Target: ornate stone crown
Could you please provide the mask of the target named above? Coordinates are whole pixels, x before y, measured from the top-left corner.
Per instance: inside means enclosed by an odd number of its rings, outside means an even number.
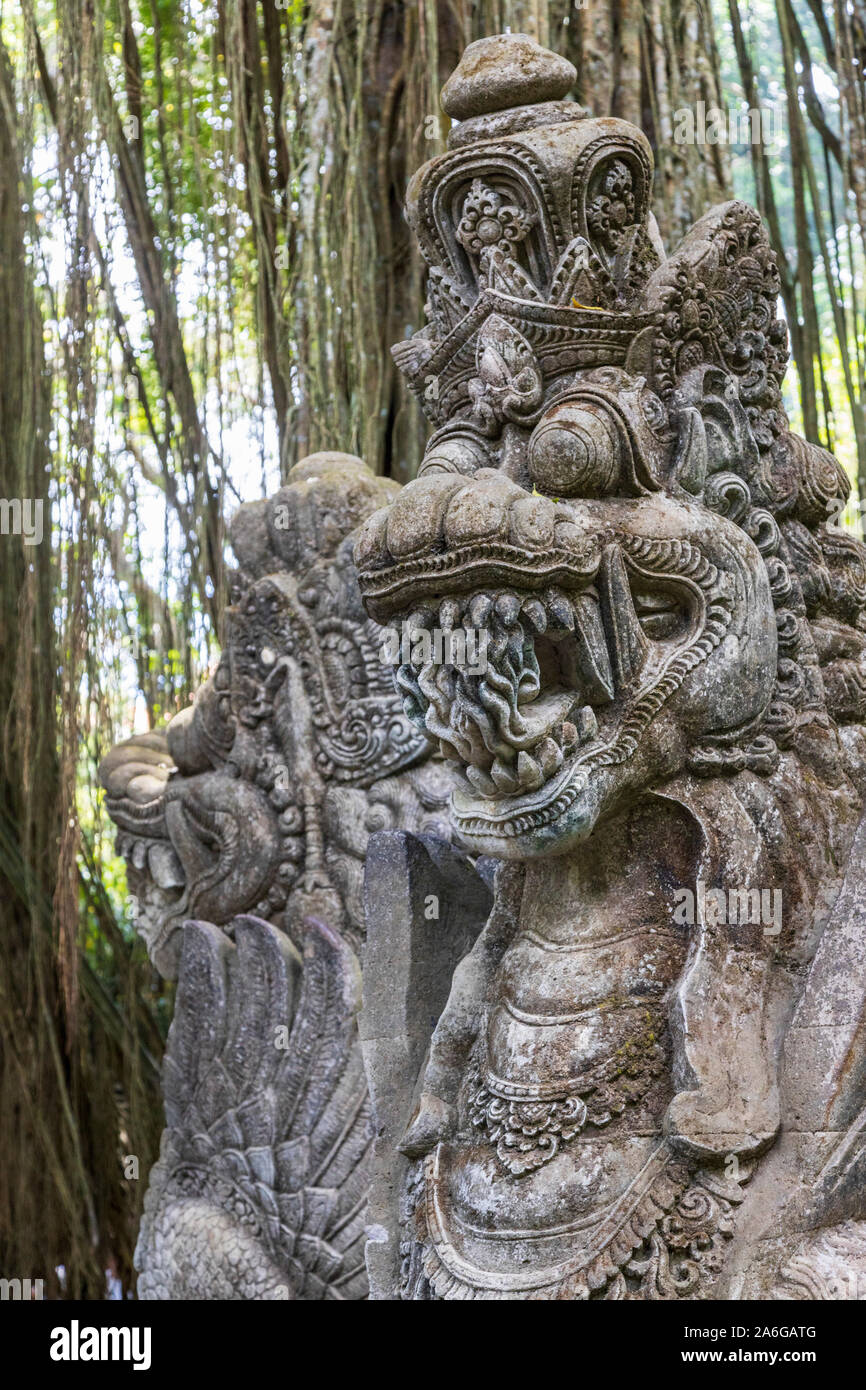
[[[557,379],[580,368],[624,363],[631,342],[649,320],[634,305],[660,259],[658,238],[650,212],[652,157],[647,139],[632,124],[612,118],[593,119],[577,104],[563,99],[577,77],[572,65],[521,36],[509,35],[471,45],[442,94],[443,109],[460,122],[451,132],[449,152],[426,163],[413,178],[407,194],[407,215],[430,269],[426,327],[392,351],[433,422],[472,416],[483,435],[491,431],[495,414],[525,425],[556,390]],[[503,42],[516,65],[502,81]]]

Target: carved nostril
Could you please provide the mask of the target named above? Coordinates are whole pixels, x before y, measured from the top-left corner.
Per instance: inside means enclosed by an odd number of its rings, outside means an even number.
[[[387,514],[387,540],[389,551],[394,559],[399,560],[435,549],[441,544],[443,522],[454,494],[464,486],[466,480],[460,475],[434,473],[407,485],[391,505]]]
[[[444,532],[446,543],[454,548],[473,541],[494,539],[505,535],[508,516],[507,508],[508,498],[500,489],[467,486],[461,493],[445,517]]]
[[[549,495],[599,497],[612,491],[619,477],[622,460],[622,442],[615,424],[604,412],[593,404],[564,402],[550,409],[537,427],[530,441],[528,453],[529,473],[536,488]]]
[[[554,530],[556,518],[556,509],[550,498],[533,496],[520,498],[512,504],[510,516],[510,539],[513,544],[533,549],[548,548],[554,545]]]
[[[357,533],[354,546],[354,557],[356,566],[362,570],[376,569],[384,567],[390,559],[390,554],[387,544],[387,510],[382,508],[367,519]]]

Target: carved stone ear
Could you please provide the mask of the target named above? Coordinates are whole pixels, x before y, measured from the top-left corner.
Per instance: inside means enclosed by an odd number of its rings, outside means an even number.
[[[671,402],[671,417],[679,432],[670,471],[670,479],[694,495],[701,495],[708,475],[732,471],[751,480],[760,467],[759,453],[747,414],[739,399],[736,383],[728,373],[714,365],[703,365],[687,373],[680,382]]]
[[[670,478],[691,494],[700,496],[705,483],[709,457],[709,452],[706,431],[700,411],[695,406],[685,406],[671,413],[677,431],[676,442],[671,467]]]

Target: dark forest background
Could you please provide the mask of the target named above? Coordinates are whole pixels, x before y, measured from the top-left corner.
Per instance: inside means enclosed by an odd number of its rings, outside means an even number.
[[[43,1278],[47,1294],[94,1298],[134,1290],[132,1252],[144,1188],[163,1124],[157,1075],[172,1002],[136,937],[94,770],[117,739],[164,722],[188,701],[217,654],[225,596],[225,523],[235,504],[273,490],[298,458],[325,447],[350,451],[405,482],[423,453],[423,425],[391,362],[389,346],[421,325],[424,277],[400,210],[408,175],[444,147],[448,127],[437,94],[468,41],[509,28],[529,33],[575,62],[578,99],[596,114],[619,114],[643,126],[656,149],[656,214],[668,248],[708,206],[735,193],[759,205],[778,256],[794,357],[785,396],[796,429],[835,450],[866,500],[864,228],[866,224],[866,0],[589,0],[585,3],[352,0],[4,0],[0,19],[0,498],[43,502],[44,540],[0,534],[0,1277]],[[686,112],[701,130],[700,109],[720,108],[731,126],[747,108],[764,112],[762,140],[676,141]]]

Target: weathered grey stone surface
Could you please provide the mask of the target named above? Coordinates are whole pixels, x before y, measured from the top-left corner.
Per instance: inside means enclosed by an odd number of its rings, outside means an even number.
[[[482,38],[467,47],[458,67],[442,88],[441,104],[446,114],[459,121],[516,107],[553,101],[566,97],[576,81],[576,70],[570,62],[540,47],[535,40],[523,33]]]
[[[355,954],[340,933],[313,918],[306,919],[303,960],[283,932],[258,918],[239,916],[226,932],[208,923],[188,921],[183,930],[178,990],[163,1071],[166,1123],[159,1160],[148,1188],[138,1246],[140,1299],[363,1299],[368,1291],[364,1259],[369,1109],[356,1023],[361,978]]]
[[[429,265],[428,325],[393,351],[435,427],[419,477],[363,526],[354,549],[367,610],[380,621],[405,619],[415,633],[462,629],[487,636],[487,670],[474,670],[419,640],[397,673],[408,716],[464,771],[452,802],[452,823],[466,851],[506,860],[488,924],[457,968],[417,1083],[418,1106],[398,1146],[411,1161],[403,1185],[403,1297],[413,1299],[652,1299],[854,1297],[864,1260],[863,1081],[865,1061],[861,818],[866,760],[866,549],[836,526],[850,486],[832,455],[790,433],[779,388],[789,357],[776,266],[757,212],[737,201],[709,210],[667,260],[651,227],[651,150],[633,125],[550,110],[547,89],[526,90],[525,39],[502,36],[451,81],[462,112],[475,114],[449,152],[421,168],[410,183],[407,214]],[[421,905],[407,886],[405,941],[415,950]],[[365,987],[371,998],[385,987],[371,957]],[[378,1057],[368,1052],[372,1090],[379,1094]],[[689,920],[684,890],[700,904]]]
[[[324,453],[300,462],[275,497],[240,508],[230,533],[239,564],[220,663],[192,706],[162,731],[136,737],[112,749],[100,772],[138,909],[137,923],[157,968],[180,983],[165,1068],[167,1126],[160,1159],[152,1172],[136,1257],[142,1298],[236,1297],[365,1298],[364,1203],[372,1135],[357,1033],[357,957],[363,938],[363,860],[369,833],[396,825],[447,836],[444,808],[449,779],[424,738],[405,717],[380,651],[383,633],[363,612],[350,551],[353,528],[399,489],[350,456]]]
[[[398,1149],[416,1104],[417,1081],[435,1024],[447,1001],[455,968],[471,949],[490,912],[492,891],[467,858],[443,840],[396,831],[381,831],[370,837],[365,872],[367,936],[362,958],[367,984],[359,1026],[365,1063],[373,1088],[371,1096],[376,1134],[370,1176],[367,1259],[371,1298],[399,1298],[401,1274],[400,1216],[408,1162]]]

